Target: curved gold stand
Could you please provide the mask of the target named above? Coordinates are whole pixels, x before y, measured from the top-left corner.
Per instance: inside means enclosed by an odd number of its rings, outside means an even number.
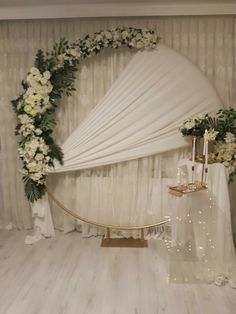
[[[106,247],[147,247],[147,240],[144,239],[144,229],[159,226],[169,222],[169,219],[165,220],[151,224],[144,225],[138,226],[120,226],[102,223],[99,223],[83,217],[74,212],[63,205],[60,201],[56,199],[54,195],[46,188],[49,197],[63,210],[75,218],[80,220],[86,223],[97,226],[98,227],[105,228],[107,232],[106,233],[106,237],[103,238],[101,246]],[[112,229],[117,230],[139,230],[141,231],[141,235],[139,239],[128,238],[128,239],[124,238],[120,239],[116,238],[112,238],[110,237],[111,231]]]

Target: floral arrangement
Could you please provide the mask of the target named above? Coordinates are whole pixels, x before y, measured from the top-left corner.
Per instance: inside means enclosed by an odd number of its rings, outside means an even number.
[[[181,133],[185,136],[203,137],[206,129],[208,130],[207,139],[213,143],[214,151],[210,153],[210,157],[211,161],[216,162],[220,162],[224,164],[229,170],[229,182],[232,182],[235,174],[236,176],[236,111],[232,108],[227,109],[220,109],[216,114],[216,116],[212,117],[207,114],[204,117],[202,116],[195,117],[185,120],[180,128]]]
[[[91,56],[99,53],[105,48],[118,48],[122,46],[139,49],[151,49],[156,47],[160,39],[155,30],[128,28],[123,27],[115,29],[97,32],[93,36],[87,35],[71,44],[64,39],[54,45],[53,50],[49,53],[44,54],[42,50],[38,50],[35,61],[35,66],[31,69],[26,78],[22,83],[23,91],[19,97],[11,102],[17,116],[17,124],[15,133],[20,136],[19,147],[19,155],[23,162],[23,179],[25,186],[25,194],[29,201],[33,202],[42,197],[45,193],[45,184],[47,175],[53,168],[55,159],[63,164],[63,154],[61,149],[55,142],[52,136],[53,128],[58,122],[52,117],[58,105],[58,100],[65,94],[69,96],[75,90],[74,86],[75,74],[81,61]]]

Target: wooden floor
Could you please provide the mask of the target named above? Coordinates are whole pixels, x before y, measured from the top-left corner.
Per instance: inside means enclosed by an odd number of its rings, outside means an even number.
[[[100,238],[83,239],[80,234],[75,232],[66,235],[58,233],[56,239],[42,240],[32,246],[23,245],[26,232],[14,231],[0,231],[0,314],[149,314],[167,313],[172,314],[236,314],[236,291],[227,286],[220,288],[213,285],[181,284],[168,284],[166,278],[166,262],[161,253],[161,241],[153,240],[149,242],[149,248],[138,249],[116,248],[100,248]]]

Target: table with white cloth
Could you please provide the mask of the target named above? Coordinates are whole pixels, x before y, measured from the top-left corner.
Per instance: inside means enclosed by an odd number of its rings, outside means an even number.
[[[170,197],[171,218],[171,239],[166,241],[169,252],[170,250],[169,277],[170,281],[181,282],[188,282],[201,281],[214,282],[219,285],[226,283],[228,279],[232,281],[236,279],[235,266],[235,253],[231,225],[231,220],[230,201],[228,189],[228,172],[224,165],[219,163],[209,164],[207,181],[208,189],[186,194],[181,197],[173,196]],[[185,174],[184,179],[191,183],[192,175],[192,162],[185,159],[179,162],[178,167],[180,171]],[[196,162],[195,167],[195,180],[201,181],[202,171],[202,164]]]

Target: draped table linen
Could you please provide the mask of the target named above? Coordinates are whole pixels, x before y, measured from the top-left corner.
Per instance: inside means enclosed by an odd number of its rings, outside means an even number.
[[[225,282],[227,277],[236,282],[236,269],[235,250],[233,242],[229,193],[228,188],[228,172],[224,165],[219,163],[209,164],[208,180],[207,178],[208,189],[203,191],[195,192],[179,197],[172,197],[172,209],[171,218],[172,234],[170,254],[170,280],[179,282],[200,280],[209,281],[215,281],[219,286],[224,282],[218,282],[220,277]],[[183,158],[179,163],[180,170],[187,173],[187,181],[191,183],[192,167],[192,162]],[[195,176],[196,180],[201,181],[202,171],[202,164],[197,163],[195,166]]]

